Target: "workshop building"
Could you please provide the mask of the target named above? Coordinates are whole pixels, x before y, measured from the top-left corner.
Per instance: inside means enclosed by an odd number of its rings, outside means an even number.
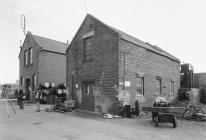
[[[142,41],[105,24],[93,16],[88,14],[85,18],[67,49],[66,70],[67,76],[66,74],[67,82],[72,98],[77,100],[77,107],[81,109],[105,113],[117,113],[121,104],[125,105],[125,103],[134,107],[135,101],[138,100],[140,107],[145,106],[150,106],[153,104],[155,96],[159,95],[172,98],[176,95],[180,85],[180,60],[158,47]]]

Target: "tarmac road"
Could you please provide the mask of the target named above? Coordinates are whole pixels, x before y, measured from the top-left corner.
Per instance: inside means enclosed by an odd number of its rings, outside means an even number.
[[[172,124],[162,123],[156,128],[152,122],[150,118],[145,117],[132,119],[123,118],[113,119],[105,119],[102,117],[84,113],[78,112],[74,113],[74,112],[63,113],[53,112],[45,112],[43,106],[41,106],[41,112],[35,112],[36,107],[34,104],[26,105],[24,110],[20,110],[16,105],[14,106],[17,112],[16,115],[12,110],[9,105],[9,109],[10,117],[7,117],[7,113],[6,111],[5,104],[1,102],[0,105],[0,140],[138,140],[202,140],[206,140],[206,122],[182,121],[178,121],[178,127],[173,129]]]

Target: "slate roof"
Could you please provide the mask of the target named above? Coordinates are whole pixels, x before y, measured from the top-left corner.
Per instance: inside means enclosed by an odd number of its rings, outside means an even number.
[[[54,52],[66,54],[67,44],[62,42],[50,39],[43,37],[42,37],[35,35],[31,34],[32,38],[33,37],[40,47],[42,47],[43,50],[46,50]]]
[[[154,52],[161,55],[169,58],[178,62],[180,62],[180,60],[167,52],[155,45],[152,45],[146,42],[140,40],[136,38],[121,31],[112,27],[107,25],[101,21],[99,20],[95,17],[89,14],[86,16],[91,16],[93,18],[97,20],[101,23],[113,30],[114,32],[118,33],[119,37],[124,40],[125,40],[134,44],[142,47],[146,49]]]

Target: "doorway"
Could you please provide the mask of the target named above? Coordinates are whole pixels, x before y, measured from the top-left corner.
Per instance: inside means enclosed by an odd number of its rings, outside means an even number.
[[[92,81],[86,81],[88,82],[83,82],[82,85],[82,108],[86,110],[93,111],[94,111],[95,104],[95,100],[93,92],[94,88],[94,82]]]
[[[25,88],[26,95],[26,99],[27,101],[30,100],[30,88],[29,90],[30,86],[30,79],[26,79],[26,90]]]

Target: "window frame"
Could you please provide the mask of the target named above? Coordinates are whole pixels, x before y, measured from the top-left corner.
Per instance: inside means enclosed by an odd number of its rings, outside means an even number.
[[[162,79],[158,78],[156,80],[156,91],[157,93],[157,88],[159,88],[159,93],[157,94],[162,95]],[[157,84],[158,82],[158,86]]]
[[[139,94],[144,95],[144,77],[136,77],[136,78],[141,80],[141,93]]]
[[[22,87],[23,83],[23,77],[21,75],[20,80],[20,84]]]
[[[170,95],[174,96],[172,95],[174,95],[175,87],[175,81],[170,81]]]
[[[33,64],[33,51],[32,47],[30,48],[29,49],[29,54],[28,52],[29,58],[29,64]]]
[[[91,36],[88,37],[83,39],[83,60],[85,61],[89,61],[93,60],[92,49],[92,41],[93,37]],[[87,46],[86,44],[89,43],[91,44]],[[85,41],[90,40],[87,42]]]
[[[28,56],[28,50],[24,50],[24,66],[27,66],[28,64],[28,59],[27,61],[28,57],[27,54]]]
[[[22,75],[20,78],[20,85],[24,87],[24,77]]]

